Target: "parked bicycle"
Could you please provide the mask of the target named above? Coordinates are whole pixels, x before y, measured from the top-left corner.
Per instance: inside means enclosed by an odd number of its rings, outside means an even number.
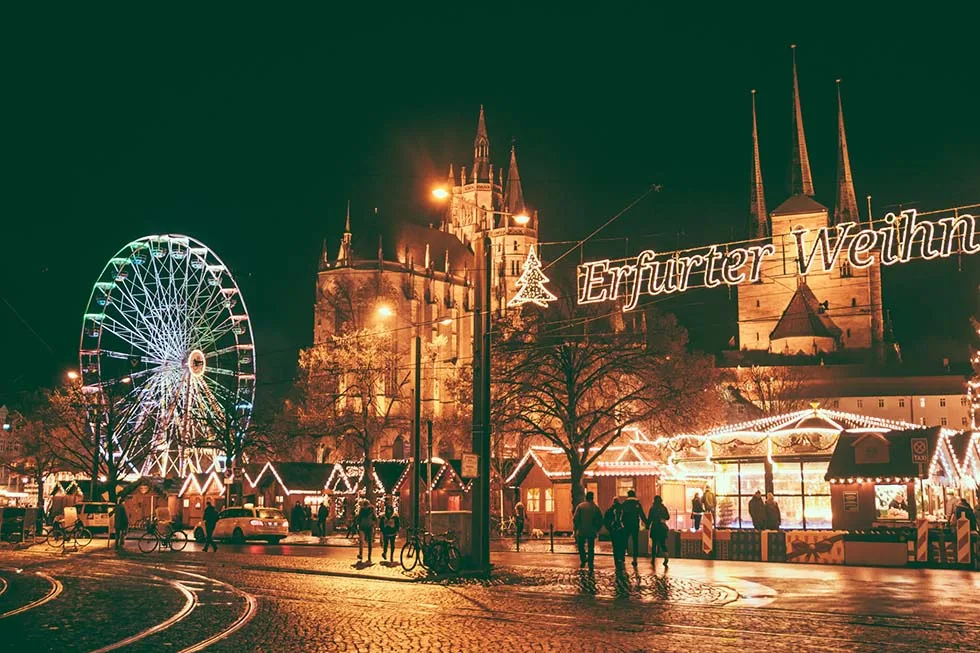
[[[179,551],[183,550],[187,543],[187,535],[181,530],[176,530],[170,525],[164,527],[160,529],[156,521],[148,521],[147,530],[139,540],[138,545],[141,552],[148,553],[155,551],[158,547],[162,549],[169,548],[174,551]]]
[[[500,536],[509,537],[516,535],[516,519],[512,516],[505,518],[495,515],[491,515],[491,531],[499,534]]]
[[[72,526],[65,528],[62,522],[55,522],[47,532],[45,539],[47,544],[55,548],[63,547],[73,543],[75,547],[84,547],[91,543],[92,539],[92,535],[90,531],[82,525],[81,520],[76,519]]]
[[[438,535],[409,528],[407,532],[406,541],[401,550],[400,561],[404,571],[411,571],[420,563],[424,569],[438,573],[447,571],[455,572],[459,571],[461,564],[461,554],[457,544],[456,534],[452,531]]]

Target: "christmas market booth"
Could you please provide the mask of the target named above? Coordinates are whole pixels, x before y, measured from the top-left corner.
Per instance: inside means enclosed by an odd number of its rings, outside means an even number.
[[[274,507],[283,511],[287,516],[297,502],[315,512],[321,503],[328,501],[326,490],[327,482],[334,470],[334,464],[305,462],[269,461],[264,464],[256,475],[247,479],[250,492],[249,500],[258,506]]]
[[[218,511],[224,506],[227,489],[222,476],[217,471],[213,470],[206,473],[188,473],[184,480],[177,495],[180,507],[181,522],[187,524],[198,524],[203,518],[203,514],[209,499]],[[152,514],[152,506],[147,514]]]
[[[324,486],[325,491],[333,498],[330,515],[334,528],[342,528],[356,513],[357,500],[364,497],[366,492],[364,459],[358,461],[350,460],[342,461],[334,464]],[[407,481],[412,468],[410,459],[382,459],[372,461],[374,493],[374,504],[377,511],[382,512],[386,503],[390,503],[398,511],[403,523],[410,518],[410,502],[411,483]]]

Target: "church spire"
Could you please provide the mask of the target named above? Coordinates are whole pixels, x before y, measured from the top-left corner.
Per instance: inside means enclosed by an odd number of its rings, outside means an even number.
[[[524,212],[525,208],[523,192],[516,159],[516,153],[514,144],[512,143],[506,188],[504,198],[504,210],[513,215],[519,214]]]
[[[489,161],[489,141],[487,133],[484,108],[481,104],[476,137],[474,143],[474,154],[473,181],[493,181],[489,179],[490,172]]]
[[[345,228],[337,259],[338,264],[349,265],[352,257],[351,246],[352,237],[350,219],[350,200],[347,200],[347,207]]]
[[[847,145],[842,106],[840,87],[840,78],[837,81],[838,108],[838,138],[839,142],[838,153],[837,194],[834,214],[832,219],[831,226],[845,222],[860,222]]]
[[[750,205],[750,215],[751,219],[750,238],[767,238],[771,235],[769,226],[765,200],[763,180],[760,162],[759,142],[758,135],[756,109],[756,92],[753,88],[751,92],[752,102],[752,126],[753,156]]]
[[[796,46],[792,44],[793,66],[793,103],[794,119],[793,144],[793,160],[791,172],[791,181],[790,190],[791,194],[813,196],[814,192],[805,138],[802,115],[795,52]]]

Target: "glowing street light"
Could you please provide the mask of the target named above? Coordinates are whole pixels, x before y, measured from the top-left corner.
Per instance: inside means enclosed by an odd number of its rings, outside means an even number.
[[[527,225],[530,221],[530,216],[524,213],[520,213],[513,216],[513,219],[515,223],[521,226]]]
[[[432,190],[433,197],[439,200],[444,200],[448,198],[450,194],[445,188],[441,187],[437,187]]]
[[[73,381],[78,379],[79,377],[79,373],[73,370],[71,370],[67,372],[66,376],[69,380]]]
[[[446,317],[439,321],[439,324],[444,326],[448,326],[452,324],[452,318],[448,317]]]
[[[383,304],[378,306],[376,310],[377,315],[381,318],[384,319],[388,318],[394,315],[394,312],[390,306]]]

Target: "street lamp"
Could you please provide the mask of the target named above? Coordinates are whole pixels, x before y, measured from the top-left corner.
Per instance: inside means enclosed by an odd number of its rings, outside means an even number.
[[[530,216],[525,212],[513,213],[502,211],[496,211],[487,209],[473,202],[460,198],[463,203],[481,210],[489,214],[506,216],[510,217],[518,226],[526,226],[531,220]],[[436,186],[431,191],[432,196],[437,200],[442,201],[448,199],[451,195],[450,191],[442,186]]]

